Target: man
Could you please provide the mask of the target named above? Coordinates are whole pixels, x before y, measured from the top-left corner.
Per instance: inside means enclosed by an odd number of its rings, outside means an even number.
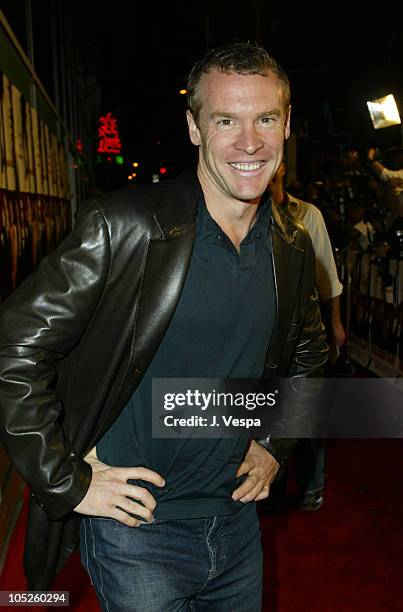
[[[334,360],[338,357],[339,351],[345,340],[345,334],[340,315],[340,297],[343,287],[339,280],[330,240],[323,217],[319,209],[312,204],[297,198],[285,191],[283,185],[286,172],[286,161],[282,160],[279,169],[268,187],[273,200],[279,207],[283,214],[290,215],[305,225],[311,238],[315,254],[316,284],[321,301],[326,311],[330,344]],[[316,511],[323,505],[324,497],[325,439],[300,439],[296,449],[296,467],[299,483],[302,491],[301,510],[308,511]],[[274,485],[280,496],[285,487],[287,472],[285,463]],[[268,504],[275,503],[273,498]]]
[[[1,410],[5,445],[32,490],[25,565],[31,588],[48,588],[54,575],[76,544],[79,519],[82,515],[81,554],[104,610],[260,610],[262,565],[259,529],[254,501],[265,498],[279,465],[293,443],[288,440],[243,441],[239,439],[166,441],[151,438],[151,380],[158,377],[192,377],[253,378],[280,376],[315,376],[327,357],[313,280],[313,253],[306,233],[289,222],[283,223],[262,194],[279,166],[290,127],[289,85],[285,73],[261,47],[241,43],[210,51],[190,73],[188,122],[191,141],[199,150],[197,178],[191,173],[172,182],[141,188],[127,188],[82,206],[75,230],[3,307],[1,320],[0,374]]]

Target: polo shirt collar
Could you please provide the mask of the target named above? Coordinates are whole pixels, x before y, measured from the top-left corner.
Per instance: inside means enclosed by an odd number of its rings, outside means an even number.
[[[202,193],[198,202],[198,210],[196,220],[196,233],[195,242],[199,242],[209,237],[217,234],[217,229],[222,232],[221,228],[211,216],[206,206],[204,195]],[[272,203],[271,198],[267,193],[264,193],[258,208],[257,218],[255,223],[244,240],[248,240],[251,242],[257,237],[262,235],[267,236],[270,228]]]

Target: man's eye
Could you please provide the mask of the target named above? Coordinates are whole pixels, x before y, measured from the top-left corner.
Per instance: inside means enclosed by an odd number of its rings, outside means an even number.
[[[265,125],[268,125],[275,122],[276,120],[276,118],[271,116],[269,117],[262,117],[260,120],[261,123]]]
[[[217,125],[222,126],[229,126],[233,124],[233,121],[230,119],[222,119],[217,122]]]

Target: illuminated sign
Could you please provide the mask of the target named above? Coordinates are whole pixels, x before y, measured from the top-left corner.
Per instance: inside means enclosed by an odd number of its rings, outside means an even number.
[[[119,154],[122,148],[117,125],[117,120],[109,111],[105,116],[101,116],[99,120],[100,125],[98,131],[99,142],[97,150],[98,153],[115,154]]]

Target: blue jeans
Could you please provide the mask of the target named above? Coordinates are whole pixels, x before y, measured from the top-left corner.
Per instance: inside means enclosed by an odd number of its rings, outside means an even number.
[[[181,611],[238,612],[259,612],[261,608],[262,582],[262,553],[259,523],[256,512],[256,504],[252,502],[237,512],[227,516],[214,516],[200,519],[156,520],[150,524],[144,524],[137,528],[131,528],[111,519],[84,517],[81,522],[80,545],[82,563],[88,572],[103,611],[111,612],[172,612]]]

